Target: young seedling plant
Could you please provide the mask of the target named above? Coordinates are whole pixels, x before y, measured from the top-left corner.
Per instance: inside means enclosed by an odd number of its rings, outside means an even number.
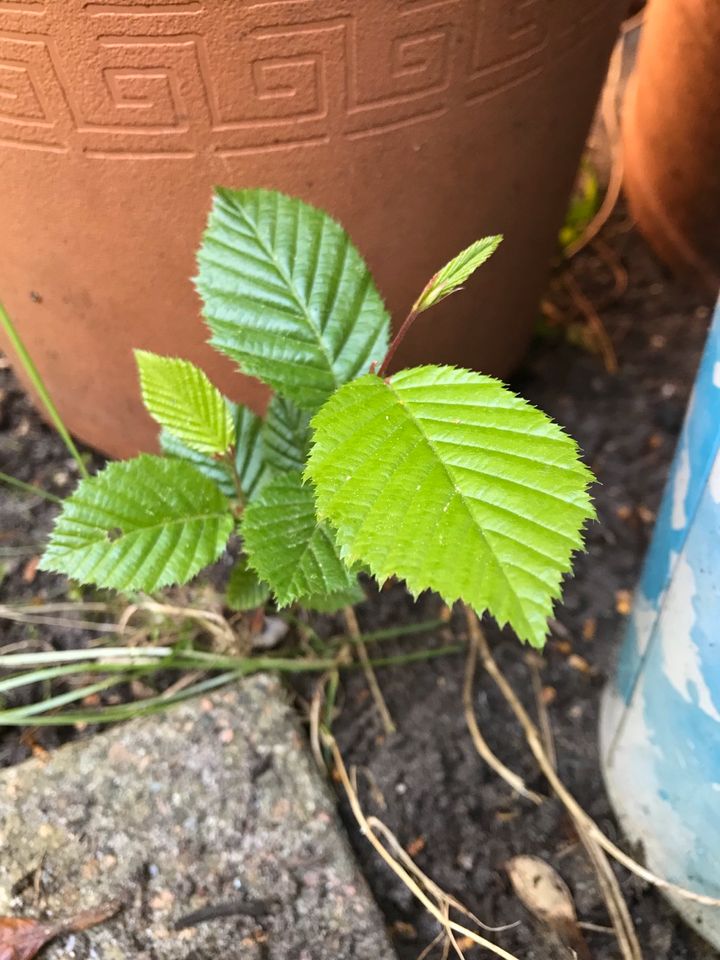
[[[362,599],[357,573],[366,571],[382,582],[392,576],[403,579],[413,595],[432,588],[450,605],[459,598],[479,613],[487,611],[533,646],[543,646],[547,620],[574,552],[582,547],[582,527],[594,515],[587,489],[592,478],[573,440],[556,424],[493,377],[451,366],[425,365],[391,373],[389,367],[397,346],[419,315],[455,292],[497,250],[501,237],[489,237],[472,244],[430,279],[391,344],[390,319],[366,264],[341,227],[325,213],[297,199],[273,191],[217,189],[199,254],[197,284],[213,346],[274,391],[264,418],[229,401],[192,362],[141,351],[136,353],[144,404],[160,426],[162,456],[146,455],[110,464],[97,475],[84,479],[62,506],[41,566],[96,586],[149,593],[188,580],[221,556],[233,532],[240,536],[243,550],[229,578],[227,604],[238,609],[257,608],[273,597],[280,608],[292,604],[331,612]]]

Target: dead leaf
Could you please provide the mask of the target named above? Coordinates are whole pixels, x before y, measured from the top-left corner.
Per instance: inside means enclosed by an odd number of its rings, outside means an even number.
[[[0,960],[32,960],[46,943],[62,934],[82,931],[105,921],[116,914],[121,909],[121,902],[115,901],[103,907],[82,912],[67,920],[54,923],[44,923],[40,921],[26,918],[0,917]]]
[[[29,960],[51,939],[59,933],[55,926],[43,924],[33,920],[16,918],[0,918],[0,960]]]
[[[578,925],[574,902],[570,891],[567,885],[554,868],[540,858],[520,855],[513,858],[505,865],[515,893],[527,909],[538,919],[547,925],[575,952],[580,960],[592,960],[586,941]]]

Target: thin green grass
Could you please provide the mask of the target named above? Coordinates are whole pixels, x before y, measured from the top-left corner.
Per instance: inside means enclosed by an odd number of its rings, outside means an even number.
[[[49,501],[59,505],[62,504],[61,498],[33,484],[26,482],[0,471],[0,482]]]
[[[258,672],[295,673],[337,672],[360,667],[356,661],[342,662],[339,656],[228,656],[179,646],[107,647],[78,650],[19,653],[0,656],[0,668],[14,668],[20,671],[0,679],[0,698],[24,686],[41,683],[46,686],[58,680],[71,683],[76,677],[82,684],[24,706],[0,709],[0,726],[60,726],[109,723],[158,712],[174,704]],[[98,707],[68,708],[87,699],[141,677],[148,680],[161,671],[187,675],[199,670],[206,674],[212,674],[174,693],[162,693],[140,700]],[[456,654],[462,650],[461,645],[448,645],[436,648],[423,649],[371,660],[373,667],[395,666]],[[431,629],[429,622],[366,634],[364,639],[378,641]]]
[[[0,304],[0,324],[8,338],[27,376],[38,395],[48,415],[70,454],[76,462],[81,476],[86,479],[89,474],[82,458],[53,401],[37,368],[16,327],[1,302]]]

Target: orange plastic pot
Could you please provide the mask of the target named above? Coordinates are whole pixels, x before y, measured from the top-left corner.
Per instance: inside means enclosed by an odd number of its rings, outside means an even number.
[[[17,323],[68,425],[84,441],[116,456],[154,445],[155,429],[140,407],[132,347],[189,357],[200,364],[234,397],[261,408],[267,395],[209,350],[190,276],[213,185],[275,187],[323,206],[344,223],[367,258],[396,320],[400,320],[426,280],[447,258],[479,235],[503,231],[507,241],[467,292],[423,317],[398,361],[453,361],[498,374],[508,373],[527,347],[540,293],[625,0],[85,0],[18,0],[0,4],[0,294]]]
[[[717,0],[651,0],[642,34],[635,77],[631,83],[626,104],[624,126],[625,183],[631,209],[641,229],[661,257],[678,272],[696,277],[716,295],[720,288],[720,9]]]

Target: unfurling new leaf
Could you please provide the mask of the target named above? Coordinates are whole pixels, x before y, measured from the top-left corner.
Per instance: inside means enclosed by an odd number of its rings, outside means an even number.
[[[457,291],[481,265],[487,261],[497,249],[503,238],[499,236],[490,236],[476,241],[465,249],[435,274],[423,290],[413,308],[414,312],[421,313]]]

